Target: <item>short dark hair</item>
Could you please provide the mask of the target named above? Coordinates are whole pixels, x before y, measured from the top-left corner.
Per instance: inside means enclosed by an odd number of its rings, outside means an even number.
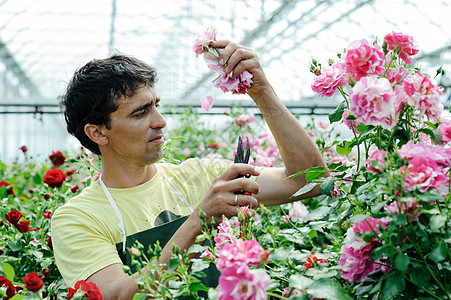
[[[98,145],[94,142],[85,134],[84,130],[85,124],[104,125],[110,130],[111,123],[110,114],[118,109],[120,103],[118,100],[123,97],[130,97],[134,95],[138,89],[144,85],[154,87],[157,80],[157,74],[155,69],[151,66],[133,57],[120,54],[115,54],[108,58],[102,59],[94,59],[76,71],[73,77],[69,82],[65,93],[59,97],[60,103],[63,110],[68,132],[77,138],[81,143],[85,147],[94,153],[100,155],[100,151]]]

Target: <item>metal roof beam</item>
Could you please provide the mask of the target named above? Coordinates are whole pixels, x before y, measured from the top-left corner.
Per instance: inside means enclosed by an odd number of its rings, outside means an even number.
[[[22,86],[29,92],[29,96],[36,97],[41,97],[41,95],[38,88],[26,74],[23,70],[19,64],[15,59],[12,53],[8,50],[6,45],[0,37],[0,60],[4,63],[6,67],[6,71],[10,71],[19,80],[18,84]]]
[[[247,33],[244,38],[240,42],[240,44],[246,45],[250,43],[255,39],[260,36],[266,31],[280,18],[283,13],[298,2],[297,0],[286,0],[276,9],[275,9],[267,19],[262,22],[253,30]],[[208,72],[204,73],[202,77],[190,87],[187,88],[181,97],[183,98],[187,98],[212,75]]]

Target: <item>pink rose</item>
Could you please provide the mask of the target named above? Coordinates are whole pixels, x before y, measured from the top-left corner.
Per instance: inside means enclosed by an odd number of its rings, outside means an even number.
[[[219,252],[218,258],[216,259],[216,263],[218,270],[223,270],[226,268],[236,266],[258,266],[260,262],[260,258],[261,254],[264,250],[262,246],[258,242],[255,238],[251,240],[236,239],[228,243],[224,244]]]
[[[246,127],[251,123],[255,121],[255,117],[251,115],[245,114],[243,114],[239,116],[235,119],[235,124],[241,127]]]
[[[409,74],[411,71],[411,70],[407,68],[400,66],[402,67],[390,68],[388,69],[386,74],[387,78],[393,86],[394,85],[395,85],[402,82]]]
[[[200,54],[204,53],[208,50],[208,46],[210,42],[214,41],[216,38],[217,32],[215,28],[208,28],[201,34],[197,35],[193,47],[193,49],[197,56]]]
[[[216,245],[216,249],[219,251],[221,250],[223,246],[227,243],[229,243],[236,239],[232,226],[229,220],[228,219],[224,219],[218,226],[218,233],[216,237],[214,239]]]
[[[414,107],[420,111],[420,117],[424,115],[430,118],[436,119],[440,117],[440,115],[443,110],[443,105],[440,101],[440,97],[442,93],[441,89],[431,82],[428,76],[419,72],[406,78],[403,82],[403,88],[406,93],[409,97],[408,100],[408,104]]]
[[[451,165],[451,151],[441,146],[428,146],[420,143],[414,144],[410,141],[403,145],[399,151],[398,151],[401,157],[410,161],[412,159],[418,157],[427,159],[433,162],[442,168],[449,168]]]
[[[306,216],[309,212],[305,205],[300,201],[297,201],[292,203],[292,206],[289,211],[288,215],[293,222],[300,220]]]
[[[400,33],[392,32],[385,35],[384,40],[386,44],[389,51],[393,50],[397,53],[399,53],[399,57],[404,60],[406,64],[411,64],[413,61],[410,56],[416,55],[420,51],[413,43],[413,37],[406,34]]]
[[[433,189],[437,189],[441,183],[447,182],[447,178],[444,173],[434,161],[430,159],[422,157],[416,157],[409,160],[409,165],[401,168],[401,173],[404,179],[407,189],[411,190],[412,189],[418,188],[421,192],[425,192]]]
[[[363,77],[370,75],[379,75],[383,74],[384,70],[383,61],[384,63],[384,54],[380,46],[376,44],[371,46],[367,40],[364,39],[360,41],[356,41],[350,44],[347,50],[345,60],[344,62],[347,73],[355,79],[352,81],[359,81]]]
[[[329,97],[333,96],[335,92],[338,87],[343,86],[347,84],[347,80],[346,73],[341,70],[337,68],[331,67],[325,67],[321,75],[315,78],[313,83],[311,86],[312,90],[317,93],[320,98],[324,96]]]
[[[440,124],[440,131],[442,135],[442,140],[446,142],[450,142],[451,140],[451,122],[449,121],[445,121]]]
[[[350,109],[353,116],[355,116],[358,122],[368,125],[380,125],[384,128],[389,129],[391,127],[388,121],[390,120],[390,116],[394,114],[393,100],[394,94],[389,82],[386,78],[379,78],[371,76],[361,78],[349,92]]]
[[[219,278],[219,285],[220,289],[219,294],[219,300],[229,300],[233,299],[240,300],[267,300],[267,294],[265,287],[271,283],[271,279],[264,269],[250,269],[247,267],[243,268],[233,267],[224,269]]]
[[[384,205],[384,209],[386,212],[394,214],[407,215],[409,219],[413,221],[417,221],[418,220],[420,207],[418,203],[416,203],[413,199],[409,199],[406,201],[395,201],[388,205]]]
[[[379,149],[376,149],[365,162],[369,165],[368,166],[365,170],[369,171],[376,173],[379,173],[385,169],[385,157],[387,154],[387,152]]]
[[[386,228],[387,224],[386,222],[375,218],[368,217],[364,220],[353,224],[352,227],[348,228],[344,242],[345,242],[341,249],[341,255],[339,263],[340,263],[343,278],[348,281],[363,281],[367,278],[369,273],[373,272],[379,269],[386,271],[388,270],[371,258],[371,251],[376,247],[380,245],[380,241],[377,237],[373,237],[370,241],[365,241],[360,234],[369,232],[373,232],[377,233],[379,230],[379,226]]]

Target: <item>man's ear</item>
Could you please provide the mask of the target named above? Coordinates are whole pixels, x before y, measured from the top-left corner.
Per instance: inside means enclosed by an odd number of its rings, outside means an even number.
[[[104,126],[97,125],[91,124],[86,124],[84,128],[85,133],[91,140],[99,145],[105,145],[108,143],[108,139],[106,135],[103,134],[102,129]]]

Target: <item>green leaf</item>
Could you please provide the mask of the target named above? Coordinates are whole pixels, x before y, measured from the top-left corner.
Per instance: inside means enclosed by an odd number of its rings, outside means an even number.
[[[315,230],[311,230],[308,234],[309,238],[312,239],[318,236],[317,231]]]
[[[340,284],[330,278],[320,278],[312,283],[307,289],[308,294],[315,298],[322,298],[330,300],[351,300],[352,298]]]
[[[395,265],[397,269],[403,272],[405,272],[410,262],[410,258],[405,254],[404,253],[400,253],[395,259]]]
[[[8,243],[8,247],[14,252],[20,251],[22,248],[22,243],[19,241],[9,241]]]
[[[145,300],[147,298],[147,294],[138,294],[138,293],[134,295],[132,299],[133,300]],[[11,299],[13,299],[12,297]]]
[[[333,112],[329,113],[329,120],[331,124],[335,122],[341,121],[344,110],[346,107],[346,102],[344,101],[342,101],[336,108]]]
[[[424,269],[415,269],[410,272],[411,277],[413,282],[420,287],[422,287],[429,281],[430,277],[429,273]]]
[[[311,182],[301,188],[294,194],[289,198],[293,198],[304,194],[310,191],[318,185],[317,183]]]
[[[391,299],[404,290],[406,285],[405,281],[403,277],[404,276],[399,273],[394,273],[390,276],[389,276],[384,280],[383,285],[380,296],[380,299]]]
[[[193,293],[200,291],[208,291],[209,289],[204,284],[200,282],[198,282],[190,284],[189,289],[190,292]]]
[[[172,257],[174,258],[171,258],[169,263],[168,272],[171,272],[178,268],[179,262],[179,260],[180,259]]]
[[[433,231],[435,231],[439,230],[444,227],[447,217],[442,215],[435,215],[430,218],[430,226]]]
[[[3,272],[6,278],[10,280],[11,281],[13,281],[15,276],[15,272],[13,267],[9,264],[5,262],[3,262]]]
[[[341,154],[342,155],[346,156],[351,152],[352,148],[352,143],[347,141],[343,141],[337,145],[336,148],[337,153]]]
[[[313,284],[314,282],[313,280],[305,276],[299,274],[295,274],[291,276],[289,280],[289,285],[290,287],[294,287],[299,289],[304,290]]]
[[[324,175],[325,173],[325,171],[324,170],[320,171],[316,171],[317,170],[313,171],[309,171],[306,175],[306,181],[309,182],[313,181],[313,180],[318,178]]]
[[[191,270],[193,272],[200,272],[206,269],[210,266],[210,262],[206,261],[204,261],[201,259],[192,259],[193,262]]]
[[[430,259],[436,263],[438,263],[445,260],[447,258],[449,250],[445,242],[440,241],[436,243],[433,249],[432,249],[430,253],[429,258]]]
[[[329,215],[330,209],[330,208],[325,206],[321,206],[316,209],[312,211],[303,218],[304,221],[315,220],[321,219],[327,215]]]
[[[321,193],[325,195],[330,196],[334,189],[335,178],[333,177],[328,177],[325,181],[321,183],[319,189]]]
[[[14,295],[11,299],[10,297],[10,300],[21,300],[26,298],[28,296],[20,294],[18,294]]]

